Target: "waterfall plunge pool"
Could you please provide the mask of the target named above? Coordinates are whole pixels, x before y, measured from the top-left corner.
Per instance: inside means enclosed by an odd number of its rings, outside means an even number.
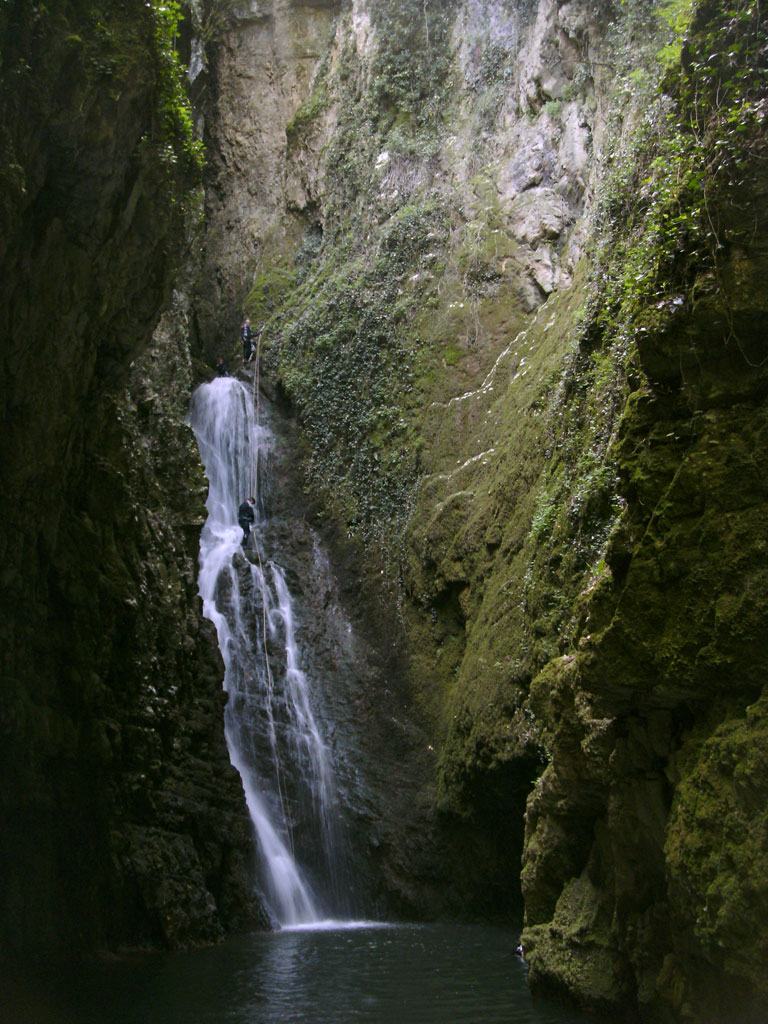
[[[328,750],[315,717],[309,685],[294,638],[292,601],[281,566],[263,553],[260,540],[263,513],[259,483],[269,447],[269,431],[260,421],[257,388],[228,377],[201,386],[194,394],[189,413],[209,479],[208,518],[201,537],[200,588],[205,614],[216,624],[225,670],[224,688],[230,696],[224,718],[231,759],[243,781],[261,865],[261,890],[272,918],[285,926],[274,933],[254,933],[211,949],[145,957],[84,968],[47,993],[57,992],[52,1016],[37,1015],[42,1024],[290,1024],[583,1024],[586,1019],[566,1009],[533,1000],[526,983],[525,966],[514,954],[518,933],[491,927],[438,924],[405,926],[323,921],[323,911],[349,912],[339,897],[345,872],[342,848],[335,837],[338,810]],[[298,851],[321,863],[320,892],[312,887],[294,850],[292,809],[303,804],[313,822],[314,850]],[[252,560],[239,555],[241,531],[235,520],[237,506],[248,494],[258,497]],[[293,779],[293,798],[286,799],[287,786]]]
[[[219,947],[182,953],[154,954],[111,963],[87,965],[42,989],[54,1002],[35,1018],[42,1024],[594,1024],[594,1020],[556,1004],[533,999],[525,981],[526,966],[514,955],[518,932],[491,926],[440,924],[415,925],[329,924],[288,929],[273,933],[254,933],[231,940]]]

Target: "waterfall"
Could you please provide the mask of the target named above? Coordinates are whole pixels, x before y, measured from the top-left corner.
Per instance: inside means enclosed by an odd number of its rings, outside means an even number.
[[[225,731],[231,760],[241,776],[256,837],[263,893],[276,922],[283,927],[316,923],[330,912],[343,912],[339,873],[338,818],[330,759],[313,710],[309,681],[300,666],[300,653],[296,641],[293,602],[283,567],[267,557],[260,532],[265,522],[263,490],[259,485],[271,432],[261,423],[250,391],[235,378],[218,378],[197,388],[192,398],[189,416],[209,481],[208,518],[201,534],[199,587],[205,616],[214,622],[225,667],[224,687],[229,696],[225,711]],[[242,531],[237,524],[237,507],[248,496],[256,497],[256,522],[247,548],[241,547]],[[302,861],[295,833],[302,832]]]

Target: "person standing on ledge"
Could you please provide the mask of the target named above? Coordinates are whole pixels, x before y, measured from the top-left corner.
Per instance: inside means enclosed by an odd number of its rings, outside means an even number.
[[[242,546],[246,546],[250,535],[251,526],[254,524],[255,518],[254,507],[255,509],[255,499],[250,497],[240,504],[238,512],[238,522],[243,530],[243,537],[241,543]]]
[[[240,333],[243,346],[243,363],[248,362],[252,358],[254,349],[253,342],[253,332],[250,325],[250,319],[247,317],[241,327]]]

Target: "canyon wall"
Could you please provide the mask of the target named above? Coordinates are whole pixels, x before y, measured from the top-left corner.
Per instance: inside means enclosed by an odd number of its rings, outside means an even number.
[[[192,434],[184,423],[191,377],[185,284],[179,273],[199,198],[200,164],[176,59],[170,15],[142,2],[44,5],[10,2],[0,11],[2,192],[0,321],[3,340],[2,633],[2,797],[0,930],[3,951],[39,956],[125,946],[177,946],[211,940],[258,917],[251,886],[251,833],[239,778],[229,764],[222,724],[221,665],[212,628],[202,621],[195,577],[199,532],[204,516],[205,483]]]
[[[292,407],[302,433],[299,454],[317,522],[334,524],[365,591],[376,584],[406,658],[409,714],[418,722],[429,767],[410,823],[429,839],[396,872],[397,831],[389,830],[383,873],[415,913],[524,914],[531,983],[603,1011],[637,1013],[649,1020],[757,1020],[765,1006],[765,867],[761,639],[765,631],[764,301],[759,284],[765,268],[765,51],[761,4],[483,1],[324,4],[254,1],[235,5],[214,66],[203,316],[214,354],[237,357],[236,322],[247,311],[262,334],[262,377]],[[223,301],[231,310],[229,322],[212,323]]]
[[[50,951],[205,943],[262,919],[252,887],[250,822],[223,741],[220,657],[200,610],[194,573],[206,485],[184,416],[190,388],[220,354],[238,368],[237,324],[246,312],[262,332],[260,374],[283,436],[279,466],[295,521],[276,540],[298,580],[314,559],[313,584],[297,597],[301,628],[323,677],[345,801],[353,814],[368,903],[402,915],[524,918],[531,984],[602,1012],[661,1021],[758,1021],[766,1015],[767,882],[764,681],[766,506],[766,48],[760,0],[640,3],[633,0],[251,0],[198,4],[178,35],[173,6],[133,2],[30,4],[9,0],[2,6],[0,312],[3,337],[2,640],[2,946]],[[203,171],[176,50],[190,61],[207,155]],[[315,611],[337,624],[328,634],[313,624]]]

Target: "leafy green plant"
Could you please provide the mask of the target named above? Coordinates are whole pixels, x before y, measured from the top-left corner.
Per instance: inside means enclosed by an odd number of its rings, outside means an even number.
[[[675,309],[698,275],[717,268],[723,232],[713,209],[738,200],[737,194],[751,161],[763,160],[768,149],[764,125],[768,104],[768,49],[759,0],[720,4],[716,18],[708,6],[690,24],[696,41],[685,46],[682,68],[666,74],[665,92],[649,103],[644,117],[626,149],[618,157],[604,189],[599,216],[596,274],[600,279],[600,307],[595,320],[601,331],[611,334],[623,323],[633,322],[633,329],[654,329]],[[688,24],[689,8],[683,4],[664,4],[663,10],[677,18],[676,24]]]
[[[553,501],[545,494],[535,510],[531,524],[531,535],[536,542],[550,535],[555,527],[558,515],[558,508],[557,503]]]
[[[450,83],[449,45],[454,9],[452,0],[440,3],[430,0],[399,0],[398,3],[375,4],[373,12],[379,39],[379,48],[373,68],[374,80],[373,100],[378,107],[408,114],[417,126],[437,121],[442,106],[448,102]]]
[[[196,140],[191,110],[184,83],[184,73],[176,46],[179,24],[183,16],[182,4],[177,0],[150,0],[147,6],[153,19],[155,47],[159,66],[158,82],[161,123],[161,133],[165,144],[163,150],[164,160],[174,165],[180,153],[188,171],[198,174],[202,169],[204,152],[202,141]]]

